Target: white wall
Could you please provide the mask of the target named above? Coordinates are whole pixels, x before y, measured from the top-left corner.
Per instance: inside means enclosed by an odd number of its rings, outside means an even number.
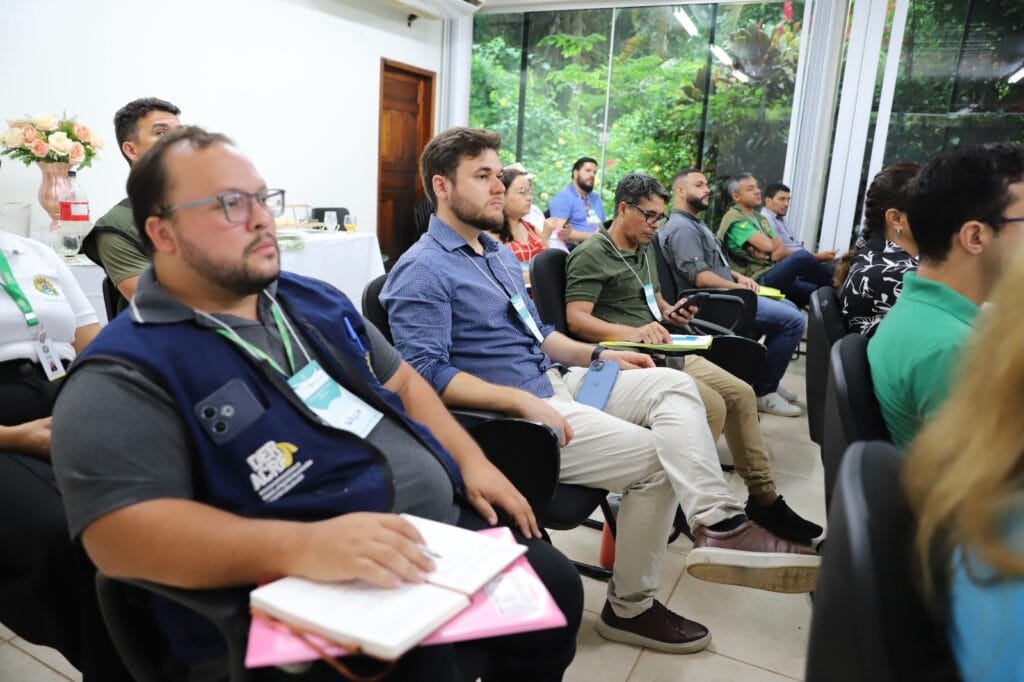
[[[154,96],[169,100],[182,109],[181,120],[228,134],[253,161],[270,186],[286,188],[288,203],[346,206],[356,215],[360,231],[376,231],[380,59],[384,57],[440,73],[442,56],[442,23],[424,18],[406,26],[406,12],[378,0],[82,0],[16,0],[5,4],[0,29],[0,120],[47,112],[76,114],[80,122],[98,130],[108,144],[90,168],[80,172],[79,183],[89,195],[95,219],[123,197],[128,167],[115,146],[112,118],[117,108],[137,97]],[[49,222],[35,198],[40,179],[40,171],[5,158],[0,169],[0,203],[25,200],[34,204],[33,226]]]

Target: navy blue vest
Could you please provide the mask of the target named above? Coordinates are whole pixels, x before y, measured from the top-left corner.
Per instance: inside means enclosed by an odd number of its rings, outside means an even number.
[[[323,424],[293,393],[283,377],[265,361],[258,361],[219,334],[192,321],[173,323],[138,323],[123,314],[111,322],[78,359],[73,368],[104,358],[133,365],[155,380],[171,394],[192,440],[197,500],[243,516],[298,520],[316,520],[354,511],[390,511],[393,499],[391,472],[383,455],[372,445],[349,433]],[[463,485],[455,462],[426,428],[406,416],[400,398],[380,385],[356,342],[348,334],[343,320],[347,318],[365,349],[370,347],[361,316],[345,295],[317,281],[289,273],[280,274],[276,297],[306,348],[316,357],[329,375],[414,436],[441,461],[450,474],[456,491]],[[255,422],[218,446],[194,409],[196,405],[234,379],[242,379],[262,411]]]

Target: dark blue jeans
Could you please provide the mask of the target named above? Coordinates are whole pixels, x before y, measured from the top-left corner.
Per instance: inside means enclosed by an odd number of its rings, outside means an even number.
[[[787,300],[780,301],[759,297],[754,324],[755,332],[765,335],[767,355],[763,370],[753,386],[756,396],[762,396],[775,391],[788,366],[789,362],[803,335],[805,325],[803,318],[795,304]]]
[[[828,269],[816,260],[813,254],[805,250],[798,250],[777,263],[759,278],[760,283],[780,290],[794,303],[800,308],[805,308],[809,303],[811,294],[822,286],[832,284]]]

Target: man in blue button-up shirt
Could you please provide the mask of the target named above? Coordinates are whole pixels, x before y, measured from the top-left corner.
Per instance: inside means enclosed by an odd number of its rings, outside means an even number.
[[[670,611],[654,599],[674,508],[680,503],[697,537],[687,570],[699,578],[781,591],[813,588],[818,558],[749,522],[723,477],[698,391],[689,376],[668,368],[655,368],[647,355],[604,349],[572,340],[542,323],[527,295],[515,256],[486,234],[503,220],[504,187],[500,181],[499,137],[487,131],[453,128],[435,137],[423,151],[421,171],[426,193],[437,209],[426,234],[397,262],[382,293],[398,351],[430,382],[448,406],[495,410],[549,424],[563,433],[560,481],[623,492],[613,576],[597,629],[603,637],[672,653],[698,652],[711,641],[707,628]],[[599,358],[629,371],[620,372],[603,412],[574,401],[591,360]],[[627,212],[625,201],[615,210]]]

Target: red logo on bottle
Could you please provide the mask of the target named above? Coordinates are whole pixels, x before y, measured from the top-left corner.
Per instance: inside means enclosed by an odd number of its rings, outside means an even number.
[[[59,220],[73,222],[89,222],[89,202],[80,202],[62,201],[59,205]]]

